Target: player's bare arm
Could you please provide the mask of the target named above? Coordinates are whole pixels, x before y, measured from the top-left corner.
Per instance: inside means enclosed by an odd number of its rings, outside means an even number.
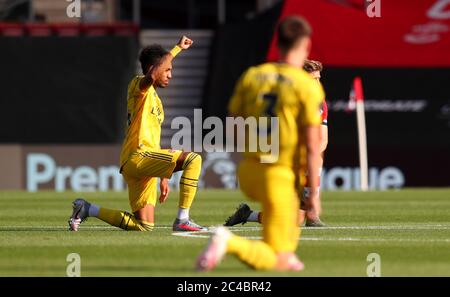
[[[169,194],[170,190],[169,184],[168,182],[168,178],[161,178],[160,185],[160,195],[159,200],[161,204],[165,202]]]
[[[319,175],[319,164],[321,156],[320,139],[320,126],[318,125],[316,126],[310,126],[306,127],[306,134],[307,156],[307,168],[309,176],[315,177]],[[309,186],[312,192],[317,191],[318,186],[318,180],[315,178],[311,178]],[[319,215],[321,212],[320,199],[314,199],[311,202]],[[311,197],[316,197],[315,193],[311,193]]]
[[[327,147],[328,143],[328,126],[324,125],[321,125],[320,130],[320,152],[323,154],[325,151]]]

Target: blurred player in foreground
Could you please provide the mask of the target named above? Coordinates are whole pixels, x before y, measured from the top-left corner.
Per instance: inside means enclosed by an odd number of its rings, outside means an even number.
[[[275,141],[274,133],[279,132],[279,157],[271,163],[263,163],[270,155],[261,151],[251,152],[246,148],[243,159],[239,165],[238,174],[241,189],[248,197],[261,203],[264,214],[262,222],[263,228],[263,240],[251,240],[232,234],[226,227],[220,226],[215,229],[208,244],[197,259],[197,269],[203,271],[213,269],[227,253],[234,254],[242,261],[255,269],[263,270],[300,271],[305,267],[295,254],[299,241],[298,215],[299,203],[297,191],[299,191],[300,165],[314,176],[318,175],[319,150],[320,106],[324,99],[324,93],[321,86],[306,72],[302,69],[305,60],[309,53],[311,42],[310,38],[311,30],[309,25],[303,18],[292,16],[283,20],[278,27],[278,43],[281,59],[279,63],[268,63],[249,68],[240,78],[229,104],[229,113],[233,116],[241,116],[245,118],[263,118],[274,117],[278,118],[278,127],[272,130],[268,141]],[[311,189],[317,189],[317,179],[311,179]],[[247,145],[250,136],[246,133]],[[264,127],[259,126],[260,133]]]
[[[201,156],[192,152],[184,152],[179,150],[161,149],[160,144],[161,125],[164,119],[164,113],[161,101],[156,92],[157,87],[166,88],[172,76],[172,60],[180,51],[188,49],[194,41],[184,36],[175,47],[169,52],[159,45],[146,46],[141,52],[139,58],[144,75],[135,77],[128,86],[128,128],[126,137],[123,143],[120,159],[120,171],[128,185],[129,201],[133,214],[124,211],[108,209],[92,204],[81,198],[77,199],[73,202],[73,213],[69,220],[70,230],[77,231],[81,223],[88,217],[96,217],[112,225],[126,230],[149,231],[154,228],[154,213],[157,197],[157,180],[161,177],[159,202],[163,203],[167,199],[169,192],[168,180],[174,172],[182,170],[180,185],[179,210],[173,225],[173,231],[196,231],[207,230],[192,221],[189,216],[189,210],[195,196],[202,163]]]
[[[321,156],[319,164],[318,186],[317,191],[313,191],[315,196],[311,195],[310,187],[306,187],[301,196],[301,200],[299,214],[299,225],[302,225],[306,218],[305,226],[310,227],[322,227],[326,225],[319,218],[321,208],[320,197],[320,175],[322,170],[324,153],[328,143],[328,108],[325,100],[324,99],[321,109],[322,122],[320,130],[320,148]],[[249,222],[262,222],[262,212],[251,210],[249,206],[245,203],[241,203],[238,207],[234,214],[227,219],[224,225],[227,226],[233,226],[237,224]],[[302,68],[309,73],[318,82],[320,82],[321,75],[320,74],[323,69],[322,64],[318,61],[310,60],[306,60]]]

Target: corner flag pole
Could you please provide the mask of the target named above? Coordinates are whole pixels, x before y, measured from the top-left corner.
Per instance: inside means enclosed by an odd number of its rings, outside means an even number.
[[[358,135],[359,150],[360,172],[360,183],[362,191],[367,191],[369,187],[368,186],[368,168],[367,145],[367,141],[366,126],[365,117],[364,98],[363,93],[362,82],[360,77],[355,77],[353,83],[353,87],[356,104],[357,125]]]

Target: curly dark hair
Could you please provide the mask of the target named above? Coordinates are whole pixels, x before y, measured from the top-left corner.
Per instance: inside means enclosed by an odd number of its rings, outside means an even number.
[[[144,75],[147,73],[150,66],[154,65],[160,61],[162,57],[168,53],[168,51],[164,49],[161,45],[157,44],[152,44],[154,45],[147,46],[142,49],[139,56],[139,62],[140,60],[142,70]]]
[[[303,69],[309,73],[317,71],[321,72],[323,69],[322,63],[318,61],[312,60],[310,60],[306,59],[304,63]]]

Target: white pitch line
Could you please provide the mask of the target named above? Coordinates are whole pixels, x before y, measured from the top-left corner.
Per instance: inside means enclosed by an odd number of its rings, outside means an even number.
[[[450,224],[429,224],[423,225],[417,224],[409,224],[405,225],[375,225],[369,226],[371,225],[365,226],[336,226],[314,227],[301,227],[302,231],[309,230],[445,230],[450,229]],[[261,226],[256,227],[237,227],[247,231],[248,230],[262,230]],[[228,229],[232,230],[236,227],[231,227]]]
[[[443,230],[450,229],[450,225],[442,224],[414,225],[397,225],[365,226],[339,226],[315,227],[301,228],[304,230],[334,230],[338,229],[347,230]],[[439,243],[450,243],[450,238],[436,239],[410,239],[388,238],[368,238],[346,237],[315,237],[301,236],[300,241],[344,241],[367,242],[410,242]],[[68,227],[56,226],[43,226],[39,227],[35,226],[0,226],[0,231],[47,231],[51,230],[58,231],[67,231]],[[173,232],[172,235],[175,236],[195,238],[209,238],[211,234],[211,231],[199,231],[195,232]],[[112,226],[94,225],[89,225],[85,226],[82,226],[83,230],[90,231],[94,230],[101,231],[121,231],[120,229]],[[237,226],[228,228],[234,232],[239,232],[258,231],[262,230],[262,226]],[[169,225],[159,225],[154,228],[164,230],[173,228]],[[260,240],[262,236],[245,236],[246,238]]]
[[[364,238],[342,237],[334,238],[326,237],[301,237],[300,241],[347,241],[370,242],[415,242],[432,243],[436,242],[441,243],[441,242],[446,243],[450,243],[450,238],[438,239],[410,239],[388,238]]]
[[[391,226],[387,225],[385,226],[337,226],[315,227],[302,227],[302,230],[446,230],[450,229],[450,225],[397,225],[399,226],[391,225]]]
[[[314,227],[301,227],[302,231],[309,230],[450,230],[450,224],[426,224],[422,225],[418,224],[407,224],[405,225],[379,225],[357,226],[336,226]],[[258,231],[262,230],[261,224],[256,226],[240,226],[226,227],[232,231]],[[171,226],[155,226],[156,230],[157,228],[164,229],[172,228]],[[216,226],[211,226],[208,228],[214,227],[218,227]]]
[[[317,230],[324,230],[322,231],[331,230],[450,230],[450,224],[405,224],[403,225],[379,225],[357,226],[336,226],[314,227],[302,227],[302,231]],[[47,231],[45,230],[63,231],[68,230],[68,227],[64,226],[0,226],[0,231]],[[106,225],[82,225],[79,230],[98,230],[102,231],[119,230],[119,228]],[[262,226],[260,224],[255,226],[241,226],[227,227],[232,231],[240,232],[249,231],[258,231],[262,230]],[[156,229],[172,229],[172,225],[158,225],[153,228]]]
[[[3,231],[66,231],[70,228],[63,226],[40,226],[42,227],[34,226],[0,226],[0,232]],[[116,227],[105,225],[84,225],[80,227],[80,230],[94,231],[92,230],[101,231],[112,231],[116,230],[118,231],[122,231],[121,229]],[[258,231],[263,229],[258,226],[254,227],[228,227],[232,231]],[[172,225],[160,225],[153,228],[155,229],[159,229],[163,230],[168,229],[172,229]]]
[[[211,232],[207,231],[196,231],[194,232],[173,232],[172,235],[175,236],[183,237],[198,238],[210,238]]]
[[[68,231],[69,229],[68,227],[58,226],[44,226],[40,227],[34,226],[0,226],[0,232],[3,231]],[[94,231],[92,230],[101,231],[112,231],[116,230],[118,231],[122,231],[122,230],[116,227],[110,226],[91,225],[87,226],[82,226],[81,225],[80,230]],[[172,226],[156,226],[155,229],[172,229]]]
[[[330,237],[310,237],[302,236],[298,241],[345,241],[368,242],[412,242],[435,243],[450,243],[450,239],[413,239],[379,238],[365,238],[343,237],[338,237],[334,238]],[[204,233],[211,233],[206,231],[207,232],[186,232],[172,233],[172,235],[177,236],[195,238],[208,238],[211,236]],[[255,240],[260,240],[263,238],[260,236],[244,236],[245,238]]]

